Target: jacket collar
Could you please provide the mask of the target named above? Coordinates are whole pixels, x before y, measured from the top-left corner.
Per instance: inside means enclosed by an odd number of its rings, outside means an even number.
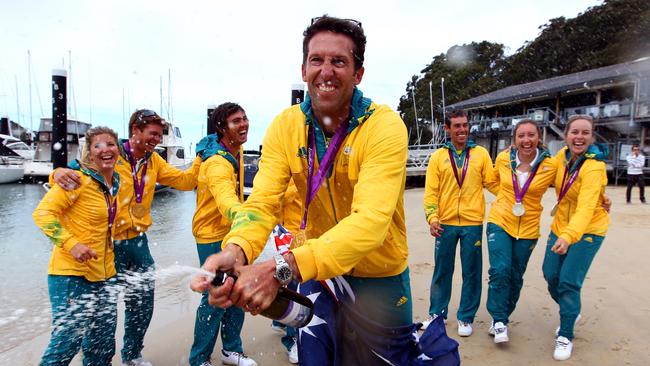
[[[119,147],[120,151],[120,155],[127,161],[130,162],[129,157],[126,150],[124,146],[124,143],[129,141],[129,139],[120,139],[118,142]],[[144,160],[148,160],[154,152],[145,152]]]
[[[473,148],[477,146],[475,142],[473,140],[469,139],[468,138],[466,145],[466,146],[463,150],[463,151],[469,148]],[[443,146],[443,147],[451,150],[455,152],[457,150],[456,149],[449,139]]]
[[[109,192],[111,196],[115,197],[119,189],[120,181],[119,175],[115,170],[113,173],[113,183],[112,188],[109,189],[107,184],[103,176],[97,172],[93,170],[86,167],[83,167],[77,159],[75,159],[68,164],[68,168],[79,171],[83,174],[88,176],[97,182],[101,186],[104,191]]]
[[[218,136],[215,134],[211,134],[206,136],[197,144],[196,151],[197,156],[201,157],[202,161],[206,161],[206,160],[214,155],[218,155],[229,161],[237,173],[239,170],[239,165],[237,160],[218,140]]]

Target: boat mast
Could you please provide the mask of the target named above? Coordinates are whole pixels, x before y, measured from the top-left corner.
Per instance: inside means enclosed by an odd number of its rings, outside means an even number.
[[[17,119],[16,121],[18,124],[21,119],[20,116],[19,95],[18,88],[17,75],[14,75],[15,80],[16,96]],[[9,120],[9,135],[12,136],[13,136],[11,125],[11,123]]]
[[[163,84],[162,77],[160,74],[159,79],[159,92],[160,98],[159,103],[160,101],[160,106],[159,113],[162,114],[163,114]]]
[[[171,71],[172,70],[168,69],[168,100],[167,117],[168,121],[172,121],[173,119],[173,113],[171,110]],[[171,114],[171,120],[170,117],[170,112]]]
[[[32,94],[31,73],[31,54],[29,49],[27,53],[28,57],[28,80],[29,100],[30,122],[30,144],[32,141],[33,127]]]

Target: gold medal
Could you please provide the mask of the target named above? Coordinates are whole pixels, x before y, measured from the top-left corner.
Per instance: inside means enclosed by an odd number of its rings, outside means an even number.
[[[296,243],[295,247],[299,247],[303,245],[305,243],[306,239],[306,234],[304,229],[300,229],[297,233],[295,237],[295,241]]]
[[[145,206],[141,203],[137,203],[131,208],[131,212],[133,216],[139,219],[143,218],[146,214],[147,211]]]
[[[556,214],[558,207],[558,203],[556,202],[553,206],[551,210],[551,211],[550,215],[553,216]]]

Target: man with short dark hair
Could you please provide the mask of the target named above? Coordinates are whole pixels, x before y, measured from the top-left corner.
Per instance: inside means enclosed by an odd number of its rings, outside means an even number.
[[[358,324],[359,318],[372,319],[373,326],[408,331],[406,344],[417,328],[412,322],[412,300],[410,286],[403,197],[408,143],[405,125],[398,115],[387,106],[374,103],[357,88],[364,74],[363,62],[366,39],[359,21],[324,16],[314,19],[304,33],[302,75],[309,92],[304,102],[283,111],[268,128],[253,192],[235,217],[229,234],[224,239],[222,252],[209,258],[203,267],[208,271],[235,271],[238,275],[237,282],[229,279],[221,287],[210,287],[208,277],[198,275],[193,279],[192,288],[200,291],[209,287],[211,303],[221,307],[238,306],[255,315],[268,307],[274,299],[280,286],[285,286],[292,278],[301,282],[299,290],[314,301],[314,315],[311,322],[300,330],[298,351],[301,365],[370,365],[392,360],[397,364],[409,364],[413,361],[394,361],[409,354],[389,355],[372,342],[394,339],[377,334],[370,338]],[[275,216],[280,204],[279,199],[293,177],[302,201],[302,221],[296,237],[298,247],[264,262],[249,265],[261,252],[269,232],[277,220]],[[342,285],[354,294],[334,299],[318,280],[331,280],[341,286],[334,286],[337,294]],[[388,347],[389,352],[398,353],[402,349]],[[420,354],[413,349],[410,356]],[[293,276],[284,276],[288,269]]]
[[[482,283],[482,234],[485,206],[483,187],[488,185],[492,164],[489,154],[486,149],[469,140],[469,125],[467,115],[462,111],[453,111],[445,118],[445,129],[451,140],[431,155],[427,169],[424,198],[424,208],[431,235],[435,237],[434,266],[430,291],[429,317],[424,323],[425,328],[437,317],[447,318],[455,263],[456,246],[460,241],[460,251],[463,279],[460,303],[457,315],[459,335],[464,337],[473,334],[472,324],[480,303]]]
[[[204,137],[197,145],[196,151],[202,162],[198,177],[196,208],[192,223],[192,231],[196,241],[200,265],[211,255],[220,252],[222,240],[229,230],[232,220],[243,201],[243,145],[247,140],[249,121],[244,109],[236,103],[227,102],[220,105],[215,109],[210,117],[210,123],[214,125],[216,133]],[[240,335],[244,320],[244,313],[240,308],[231,307],[226,310],[208,305],[208,294],[206,290],[203,295],[196,313],[194,339],[189,357],[190,366],[212,366],[211,357],[220,329],[223,349],[220,353],[221,362],[228,365],[251,366],[257,365],[255,361],[244,354]]]
[[[646,202],[644,192],[645,184],[644,179],[643,168],[645,164],[645,156],[640,153],[640,149],[638,144],[633,144],[631,153],[627,155],[626,160],[628,165],[627,172],[627,180],[626,201],[629,205],[631,202],[631,195],[632,187],[638,185],[640,192],[640,201],[645,204]]]

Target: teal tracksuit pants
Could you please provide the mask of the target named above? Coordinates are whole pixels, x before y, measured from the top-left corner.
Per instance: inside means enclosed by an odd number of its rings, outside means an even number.
[[[155,268],[155,264],[150,252],[147,235],[143,233],[135,238],[124,240],[118,240],[114,242],[115,256],[115,264],[120,284],[124,286],[124,293],[125,309],[123,347],[121,354],[122,361],[126,362],[141,357],[145,335],[153,315],[154,305],[154,293],[155,283],[151,273]]]
[[[117,319],[116,305],[117,293],[113,280],[97,282],[91,282],[80,276],[48,275],[48,289],[52,312],[52,329],[50,341],[40,363],[41,366],[50,365],[62,366],[68,365],[81,348],[83,352],[83,366],[110,366],[115,352],[115,343],[114,339]],[[16,360],[15,364],[21,364],[20,360]]]
[[[194,331],[194,339],[189,358],[189,362],[191,366],[198,366],[207,361],[209,361],[217,340],[220,328],[223,347],[226,351],[243,353],[242,343],[240,335],[244,320],[244,311],[236,306],[232,306],[225,310],[208,304],[208,295],[207,291],[203,293],[201,301],[196,313],[196,317]],[[207,244],[197,244],[197,249],[201,267],[209,256],[221,251],[221,241]]]
[[[560,329],[558,335],[572,340],[575,321],[581,310],[581,303],[580,292],[588,270],[604,239],[603,236],[584,234],[577,243],[570,245],[565,255],[558,255],[550,250],[558,238],[552,231],[548,239],[543,265],[543,273],[548,285],[548,290],[555,302],[559,304],[560,322]]]
[[[482,236],[482,225],[462,226],[442,225],[443,231],[440,237],[436,238],[434,254],[434,269],[430,291],[430,303],[429,314],[442,316],[446,319],[448,315],[448,305],[450,301],[452,282],[455,265],[456,244],[460,241],[460,251],[462,271],[462,284],[460,305],[457,314],[457,319],[471,324],[479,307],[482,287],[482,250],[481,246]]]
[[[494,321],[508,324],[509,318],[516,306],[523,284],[523,277],[530,257],[537,243],[537,239],[517,239],[511,236],[498,225],[489,222],[486,229],[490,267],[489,272],[489,283],[487,301],[487,309]]]

